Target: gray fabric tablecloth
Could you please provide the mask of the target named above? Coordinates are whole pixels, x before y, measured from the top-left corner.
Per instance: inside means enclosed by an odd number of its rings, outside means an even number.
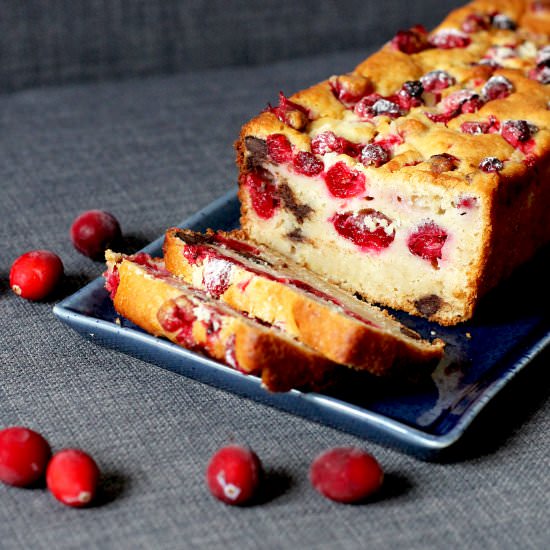
[[[260,110],[281,89],[290,93],[331,73],[351,69],[363,53],[353,52],[247,69],[221,69],[186,75],[25,91],[0,98],[0,426],[23,424],[45,433],[55,449],[78,446],[93,454],[104,473],[103,496],[98,506],[83,511],[62,507],[43,489],[20,490],[0,485],[0,549],[102,548],[404,548],[548,548],[550,543],[549,500],[550,405],[548,400],[549,354],[544,354],[488,409],[468,436],[458,456],[443,464],[428,463],[171,373],[118,352],[107,350],[83,339],[53,317],[52,302],[31,304],[10,293],[7,280],[11,262],[27,249],[48,248],[62,255],[68,278],[58,298],[72,292],[103,271],[101,265],[79,255],[70,244],[67,231],[76,213],[91,208],[106,208],[119,218],[130,247],[138,248],[235,185],[232,144],[242,122]],[[313,457],[328,446],[360,444],[378,457],[388,475],[384,489],[375,501],[358,506],[338,505],[322,498],[309,485],[306,472]],[[271,488],[261,504],[241,509],[227,507],[211,497],[204,484],[204,468],[212,452],[229,441],[248,443],[257,451],[270,473]]]
[[[405,10],[403,0],[299,0],[109,0],[4,0],[0,5],[0,91],[9,91],[32,86],[137,75],[170,73],[225,66],[258,64],[296,57],[365,47],[374,44],[379,45],[391,38],[397,29],[422,22],[429,27],[435,26],[450,9],[462,4],[462,0],[424,0],[407,4]]]

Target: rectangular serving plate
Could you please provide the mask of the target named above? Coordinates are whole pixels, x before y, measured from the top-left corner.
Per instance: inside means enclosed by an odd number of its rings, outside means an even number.
[[[421,384],[408,384],[371,377],[367,374],[350,371],[342,382],[325,393],[302,392],[298,390],[277,394],[266,391],[257,377],[243,374],[199,354],[183,349],[168,341],[151,336],[125,319],[119,320],[100,277],[54,306],[55,315],[83,336],[104,346],[118,350],[177,373],[335,428],[394,447],[423,459],[434,460],[456,444],[485,405],[550,342],[550,327],[547,314],[548,302],[542,266],[548,254],[547,250],[487,297],[471,321],[456,327],[443,327],[403,313],[393,312],[402,322],[427,338],[440,337],[447,342],[445,357],[428,380]],[[239,222],[239,205],[235,191],[231,191],[191,217],[182,222],[181,226],[200,231],[210,228],[225,230],[236,228]],[[162,255],[163,235],[142,250],[154,256]]]

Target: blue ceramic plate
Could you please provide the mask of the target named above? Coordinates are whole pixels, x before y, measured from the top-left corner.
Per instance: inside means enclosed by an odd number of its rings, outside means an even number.
[[[550,340],[550,326],[548,322],[548,294],[545,289],[543,264],[548,250],[486,298],[472,321],[457,327],[443,327],[400,313],[395,313],[403,322],[426,337],[441,336],[447,343],[447,356],[434,372],[430,380],[421,385],[401,385],[350,371],[348,380],[326,393],[309,393],[293,390],[284,394],[272,394],[263,389],[257,377],[244,375],[214,361],[147,334],[129,322],[115,323],[116,314],[100,277],[54,307],[54,314],[84,336],[103,345],[117,349],[172,371],[253,399],[269,405],[363,437],[392,445],[423,458],[433,459],[456,443],[481,410]],[[182,223],[182,227],[202,231],[209,227],[227,231],[238,226],[239,206],[234,190]],[[143,249],[153,255],[161,255],[162,237]]]

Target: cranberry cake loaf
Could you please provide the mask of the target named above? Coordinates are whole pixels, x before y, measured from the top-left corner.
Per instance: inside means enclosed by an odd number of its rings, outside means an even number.
[[[279,102],[245,124],[236,143],[242,228],[250,239],[264,244],[347,289],[369,300],[451,325],[470,318],[480,297],[550,240],[549,206],[550,98],[550,2],[515,0],[477,0],[453,12],[430,34],[421,25],[398,32],[394,38],[350,73],[334,77],[288,98],[281,94]]]
[[[190,287],[171,275],[165,268],[163,261],[141,253],[131,257],[107,251],[106,289],[110,292],[116,311],[121,315],[153,335],[164,337],[185,348],[203,353],[228,365],[246,374],[260,375],[263,384],[269,391],[287,391],[293,388],[304,387],[310,389],[323,388],[336,380],[337,365],[306,346],[289,337],[279,330],[260,323],[239,313],[223,303],[210,299],[204,292]]]
[[[281,329],[335,362],[368,371],[376,375],[394,373],[402,369],[409,373],[434,365],[443,354],[443,342],[437,340],[431,344],[378,308],[365,303],[334,286],[321,280],[309,271],[258,244],[246,240],[241,232],[226,233],[209,231],[204,235],[186,229],[172,228],[166,232],[164,247],[164,259],[166,267],[170,272],[181,277],[189,284],[206,292],[210,297],[217,299],[250,316]]]

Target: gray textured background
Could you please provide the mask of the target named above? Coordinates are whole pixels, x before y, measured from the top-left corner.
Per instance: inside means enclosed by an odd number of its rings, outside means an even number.
[[[443,464],[432,464],[231,395],[85,341],[55,319],[50,309],[56,300],[35,305],[18,298],[8,290],[7,277],[12,260],[28,249],[46,247],[62,255],[68,278],[57,300],[101,273],[102,266],[79,255],[70,244],[67,231],[75,215],[88,208],[107,208],[119,218],[131,248],[138,248],[234,186],[232,142],[242,122],[260,110],[281,89],[290,93],[332,73],[350,69],[365,54],[364,49],[248,67],[221,68],[176,75],[31,89],[0,96],[0,344],[0,426],[24,424],[43,432],[56,450],[71,445],[86,449],[96,458],[105,474],[101,504],[88,510],[72,510],[59,505],[42,489],[23,490],[0,486],[0,549],[102,548],[404,548],[549,548],[549,505],[550,407],[548,395],[550,353],[544,354],[487,409],[454,458]],[[306,470],[315,455],[329,446],[358,444],[375,453],[387,472],[386,488],[374,502],[358,506],[337,505],[320,497],[310,488]],[[270,488],[262,504],[241,510],[225,506],[208,495],[202,477],[210,453],[229,441],[248,443],[256,450],[271,473]]]
[[[423,0],[418,2],[358,0],[29,0],[0,0],[0,90],[12,90],[35,85],[133,75],[168,73],[231,65],[258,64],[300,56],[332,52],[348,48],[362,48],[380,44],[389,39],[397,29],[422,21],[428,26],[434,26],[449,8],[461,4],[461,0]]]

